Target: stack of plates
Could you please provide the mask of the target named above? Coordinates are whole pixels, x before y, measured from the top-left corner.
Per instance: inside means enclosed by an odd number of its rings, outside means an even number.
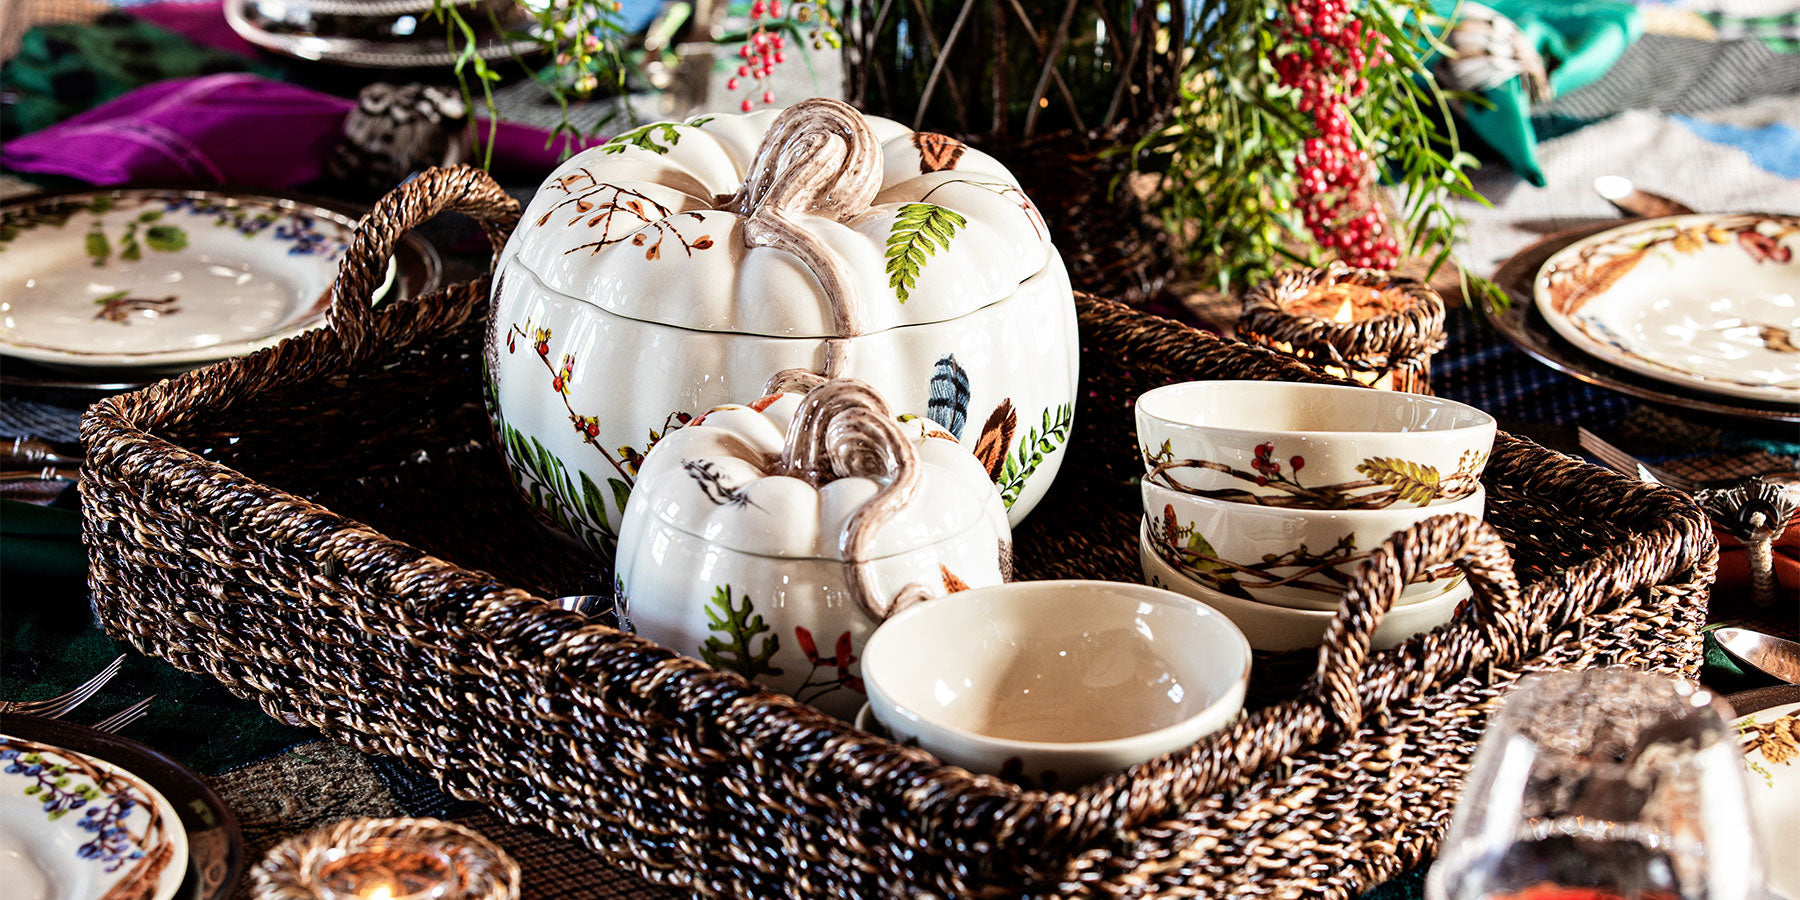
[[[156,378],[262,348],[324,324],[337,269],[357,226],[354,217],[300,200],[276,196],[194,190],[116,189],[33,196],[0,205],[0,355],[7,356],[7,389],[32,381],[100,390],[131,387]],[[437,256],[424,242],[408,241],[376,296],[390,292],[401,269],[399,295],[430,289],[437,277]]]
[[[215,900],[229,895],[243,867],[243,844],[235,819],[215,793],[193,773],[132,741],[62,722],[11,715],[0,716],[0,883],[14,900],[99,900],[114,896],[155,900]]]
[[[1697,214],[1635,221],[1595,233],[1595,229],[1556,235],[1525,250],[1495,273],[1497,282],[1516,300],[1510,309],[1487,311],[1499,329],[1533,356],[1582,380],[1656,402],[1700,412],[1768,422],[1800,422],[1800,217],[1764,214]]]

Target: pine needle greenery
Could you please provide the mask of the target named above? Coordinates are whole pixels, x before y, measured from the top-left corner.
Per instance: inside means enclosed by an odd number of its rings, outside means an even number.
[[[1297,210],[1303,203],[1300,159],[1307,139],[1320,136],[1314,115],[1301,109],[1301,91],[1283,83],[1276,61],[1287,55],[1318,53],[1318,42],[1297,38],[1292,18],[1296,0],[1188,0],[1191,23],[1181,96],[1168,124],[1131,147],[1137,170],[1157,175],[1151,201],[1205,280],[1227,290],[1252,283],[1287,263],[1320,264],[1329,254]],[[1343,0],[1345,21],[1358,21],[1361,33],[1379,32],[1387,51],[1344,77],[1367,79],[1358,96],[1345,99],[1351,141],[1368,156],[1400,205],[1392,222],[1401,256],[1425,259],[1434,274],[1449,258],[1463,223],[1451,204],[1454,196],[1485,203],[1467,178],[1476,161],[1460,147],[1450,120],[1448,99],[1425,66],[1424,57],[1440,47],[1442,21],[1433,17],[1427,0]]]

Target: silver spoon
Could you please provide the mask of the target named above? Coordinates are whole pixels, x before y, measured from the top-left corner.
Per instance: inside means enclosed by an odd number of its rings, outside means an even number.
[[[1627,216],[1650,218],[1696,213],[1693,208],[1673,199],[1637,188],[1629,178],[1617,175],[1604,175],[1594,179],[1593,188],[1596,193]]]

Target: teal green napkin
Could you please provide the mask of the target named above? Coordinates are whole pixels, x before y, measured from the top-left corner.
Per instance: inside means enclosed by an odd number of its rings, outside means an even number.
[[[1558,96],[1598,80],[1642,33],[1642,15],[1635,5],[1611,0],[1484,0],[1484,4],[1512,21],[1544,59],[1548,68],[1550,88]],[[1486,105],[1467,103],[1461,113],[1468,128],[1496,150],[1517,173],[1535,185],[1544,186],[1545,180],[1536,152],[1537,140],[1526,90],[1520,78],[1516,77],[1480,95]],[[1455,15],[1464,4],[1458,0],[1433,0],[1435,12],[1444,17]]]

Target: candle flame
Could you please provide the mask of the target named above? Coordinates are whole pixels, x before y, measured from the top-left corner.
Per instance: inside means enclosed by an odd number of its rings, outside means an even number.
[[[367,900],[392,900],[393,894],[390,887],[383,885],[373,890],[368,896]]]
[[[1348,323],[1353,321],[1353,306],[1351,298],[1346,296],[1342,304],[1333,317],[1333,322],[1344,323]]]

